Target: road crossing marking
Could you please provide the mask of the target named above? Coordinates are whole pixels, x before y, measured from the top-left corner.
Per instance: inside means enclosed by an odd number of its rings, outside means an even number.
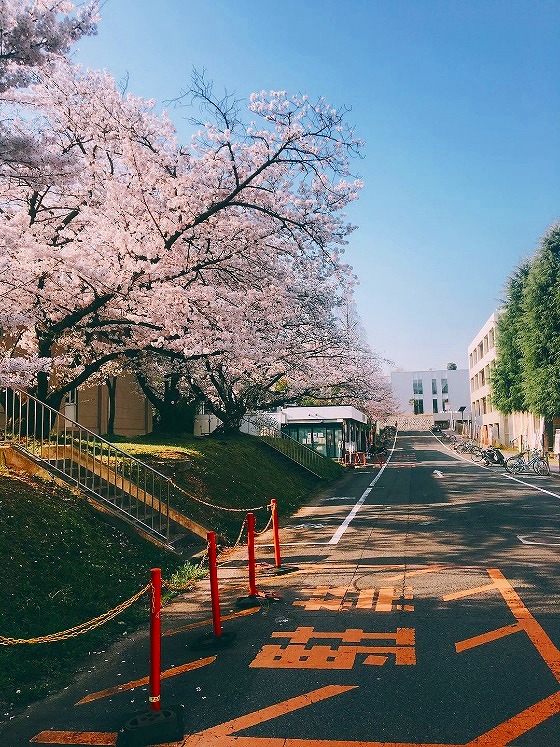
[[[284,701],[193,734],[187,734],[178,742],[169,743],[166,747],[238,747],[504,747],[552,717],[560,714],[560,689],[505,721],[471,740],[460,744],[441,743],[391,742],[269,737],[240,736],[238,732],[358,688],[353,686],[330,685]],[[289,655],[280,653],[296,660],[301,654],[294,647],[303,647],[316,639],[336,639],[342,644],[335,648],[324,646],[317,652],[317,660],[331,658],[337,669],[348,669],[359,654],[371,658],[370,664],[379,665],[391,655],[397,656],[397,648],[406,649],[399,656],[414,654],[414,628],[402,629],[389,633],[366,633],[362,630],[348,629],[338,632],[320,632],[311,627],[273,633],[271,637],[284,637],[288,642],[278,648],[283,652],[292,647]],[[511,584],[498,569],[489,568],[487,572],[491,583],[448,594],[443,597],[447,602],[493,591],[499,592],[515,619],[514,623],[456,643],[458,654],[518,632],[525,632],[555,677],[560,683],[560,652],[527,608]],[[78,732],[49,730],[36,735],[30,742],[55,745],[95,745],[111,747],[116,743],[117,734],[108,732]],[[432,567],[411,572],[418,574],[447,569]],[[314,658],[313,647],[303,650],[303,656]],[[394,642],[394,646],[376,645],[388,641]]]

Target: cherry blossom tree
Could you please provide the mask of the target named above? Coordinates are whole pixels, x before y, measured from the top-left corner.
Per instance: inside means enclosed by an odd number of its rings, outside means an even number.
[[[12,91],[12,106],[21,108],[20,129],[38,141],[49,159],[73,159],[73,166],[56,174],[6,174],[0,179],[1,227],[0,321],[9,334],[8,352],[54,360],[54,369],[38,371],[34,393],[57,408],[68,391],[103,373],[105,367],[140,353],[159,352],[166,356],[198,356],[216,349],[208,308],[214,304],[232,311],[239,308],[224,295],[232,289],[220,277],[235,278],[236,304],[255,267],[268,267],[269,257],[285,257],[296,266],[319,268],[325,280],[347,272],[339,253],[352,227],[345,222],[343,210],[358,194],[362,182],[350,177],[349,156],[361,146],[344,122],[344,115],[320,101],[313,104],[305,97],[276,92],[252,95],[248,109],[253,120],[244,125],[227,102],[213,101],[210,88],[196,78],[192,97],[216,116],[201,126],[188,147],[179,144],[169,118],[155,113],[153,103],[120,93],[107,73],[82,72],[68,65],[59,65],[26,91]]]
[[[68,53],[72,45],[83,36],[95,33],[98,19],[98,7],[96,2],[83,3],[78,8],[75,3],[64,0],[0,0],[0,93],[14,87],[27,86],[39,70]]]
[[[0,123],[0,175],[10,175],[12,179],[22,172],[28,177],[46,172],[53,174],[70,169],[69,157],[50,161],[35,134],[20,128],[12,108],[13,98],[9,95],[12,89],[27,87],[40,73],[48,75],[48,68],[56,64],[69,52],[72,45],[83,36],[95,34],[98,11],[96,2],[83,3],[79,8],[67,0],[0,0],[0,104],[2,112]],[[15,360],[0,357],[0,386],[7,382],[20,386],[26,386],[31,383],[36,372],[48,369],[48,361],[31,356]],[[17,312],[11,314],[12,323]],[[0,333],[3,325],[0,317]]]
[[[88,2],[77,7],[75,3],[64,0],[0,0],[0,91],[2,111],[2,120],[0,124],[0,169],[15,176],[19,173],[38,175],[45,171],[56,173],[62,167],[59,158],[51,162],[34,133],[27,131],[19,126],[17,119],[13,117],[11,91],[24,88],[41,77],[48,76],[51,69],[64,61],[73,44],[83,36],[96,33],[98,10],[96,2]]]
[[[307,274],[295,288],[292,280],[278,293],[254,300],[245,307],[245,319],[237,327],[243,338],[222,354],[216,354],[188,367],[185,377],[189,389],[201,403],[222,422],[218,432],[233,432],[238,430],[242,419],[250,411],[272,409],[290,403],[304,404],[311,397],[315,404],[359,404],[377,399],[387,400],[379,360],[357,336],[348,337],[345,313],[339,313],[348,299],[349,289],[317,276],[312,278]]]

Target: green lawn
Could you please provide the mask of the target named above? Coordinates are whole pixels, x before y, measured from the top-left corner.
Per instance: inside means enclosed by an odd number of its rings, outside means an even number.
[[[28,639],[61,631],[102,614],[132,596],[149,582],[149,568],[160,567],[168,580],[175,571],[188,576],[194,569],[178,557],[143,539],[129,527],[94,509],[86,500],[60,485],[0,469],[0,561],[6,578],[0,593],[0,636]],[[191,495],[219,506],[247,508],[267,504],[271,498],[277,498],[281,521],[327,484],[252,437],[242,435],[223,439],[189,437],[165,440],[145,437],[130,441],[117,440],[120,448],[144,459],[171,478]],[[87,666],[88,654],[104,650],[114,641],[148,621],[148,598],[147,594],[114,621],[84,635],[61,642],[0,646],[0,720],[18,708],[61,688],[80,667]],[[222,535],[224,542],[235,540],[246,514],[208,508],[175,491],[174,506],[191,518]],[[256,511],[258,530],[268,521],[269,511]]]
[[[235,513],[209,508],[195,501],[195,497],[217,506],[232,508],[250,508],[269,504],[271,498],[277,499],[280,518],[288,517],[315,492],[330,482],[320,479],[261,442],[258,438],[240,434],[224,438],[208,438],[184,437],[173,439],[146,437],[126,441],[119,439],[118,446],[165,474],[194,498],[175,490],[172,499],[173,507],[231,542],[238,536],[245,513]],[[265,525],[270,514],[265,510],[256,511],[257,530]]]

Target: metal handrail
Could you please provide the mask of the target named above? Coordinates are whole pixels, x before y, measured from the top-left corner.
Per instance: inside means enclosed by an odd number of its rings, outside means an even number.
[[[291,456],[285,452],[277,449],[290,458],[318,477],[323,477],[308,466],[313,464],[318,465],[323,464],[326,458],[313,449],[288,435],[280,429],[275,429],[267,428],[267,433],[260,433],[259,437],[266,442],[269,439],[274,439],[286,442],[292,446],[292,451],[294,452]],[[301,454],[304,456],[301,460],[294,457]]]
[[[170,530],[169,501],[171,479],[64,414],[24,391],[5,388],[2,405],[4,412],[3,432],[0,436],[0,443],[8,443],[51,471],[74,483],[104,502],[112,505],[115,509],[146,530],[168,541]]]

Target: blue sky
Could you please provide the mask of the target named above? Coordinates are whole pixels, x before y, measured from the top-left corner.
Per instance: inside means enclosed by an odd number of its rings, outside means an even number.
[[[204,69],[217,86],[245,99],[251,92],[273,88],[325,97],[333,106],[350,106],[349,120],[365,143],[364,156],[354,167],[366,184],[359,201],[352,206],[348,217],[359,227],[350,238],[345,257],[358,274],[357,304],[372,347],[404,370],[440,368],[452,360],[465,367],[467,345],[498,304],[505,279],[521,258],[533,252],[547,227],[560,217],[560,0],[447,0],[287,0],[264,3],[253,0],[208,0],[198,3],[182,0],[106,0],[97,37],[82,40],[75,58],[88,67],[108,69],[119,81],[129,75],[129,91],[161,102],[171,99],[188,86],[192,68]],[[169,113],[185,139],[190,129],[180,108]]]

